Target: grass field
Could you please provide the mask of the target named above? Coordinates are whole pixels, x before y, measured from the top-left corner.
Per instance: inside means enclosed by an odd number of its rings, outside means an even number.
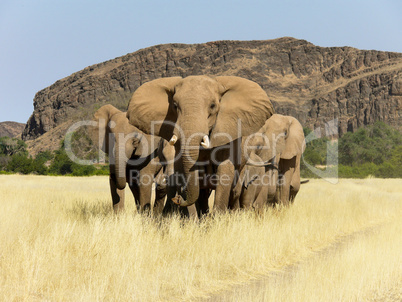
[[[112,213],[107,177],[61,177],[0,175],[0,301],[186,301],[191,300],[216,301],[402,301],[402,179],[389,179],[341,180],[335,185],[319,180],[312,180],[302,187],[294,205],[287,209],[269,209],[259,215],[252,212],[239,212],[209,217],[198,222],[182,220],[176,217],[159,220],[136,214],[131,196],[127,201],[127,211],[117,216]]]

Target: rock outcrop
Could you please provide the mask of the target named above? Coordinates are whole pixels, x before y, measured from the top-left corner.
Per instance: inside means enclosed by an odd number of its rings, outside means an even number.
[[[306,41],[292,38],[282,38],[268,41],[220,41],[201,44],[173,44],[159,45],[140,50],[106,62],[91,66],[69,76],[38,92],[34,99],[34,111],[27,123],[22,136],[23,140],[33,140],[63,125],[64,128],[73,121],[90,117],[95,110],[104,104],[111,103],[124,111],[131,95],[141,84],[153,79],[170,76],[185,76],[202,74],[217,75],[234,75],[247,78],[260,84],[271,99],[277,112],[294,116],[304,125],[311,128],[321,126],[334,118],[338,118],[338,129],[340,135],[364,125],[368,125],[380,120],[395,126],[401,126],[402,88],[402,53],[397,53],[369,50],[360,50],[349,47],[318,47]]]
[[[25,124],[16,122],[8,121],[4,122],[0,122],[0,137],[8,136],[9,137],[15,137],[21,135],[25,127]]]

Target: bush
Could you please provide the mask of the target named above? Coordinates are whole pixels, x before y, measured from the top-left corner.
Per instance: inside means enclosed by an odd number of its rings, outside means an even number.
[[[63,147],[62,146],[59,150],[55,151],[54,158],[49,168],[49,173],[56,175],[64,175],[83,176],[96,175],[97,169],[92,165],[80,165],[72,161],[68,156]]]
[[[25,154],[19,154],[12,155],[6,167],[6,171],[10,172],[26,174],[35,173],[45,175],[43,174],[47,174],[47,169],[45,166],[43,161],[39,159],[39,160],[35,158],[29,157]]]
[[[109,166],[107,165],[103,165],[101,166],[94,171],[93,175],[109,175]]]
[[[54,158],[54,154],[50,151],[46,150],[48,151],[43,151],[38,153],[35,158],[35,159],[44,163],[53,159]]]
[[[27,174],[34,173],[43,175],[47,174],[56,175],[69,175],[78,176],[101,175],[108,175],[109,171],[108,166],[102,166],[98,169],[92,165],[80,165],[71,161],[64,149],[63,142],[59,149],[53,152],[49,151],[46,151],[38,153],[35,158],[28,156],[25,148],[19,148],[26,145],[17,140],[3,139],[0,142],[3,142],[3,151],[9,154],[13,153],[13,155],[0,155],[0,170],[6,170],[2,173],[18,173]],[[51,161],[49,168],[47,168],[45,164]],[[12,148],[9,146],[15,146]]]
[[[15,155],[11,157],[11,159],[7,165],[6,169],[7,171],[19,173],[26,174],[32,173],[34,170],[34,165],[32,157],[28,157],[24,154],[15,154]]]
[[[76,165],[78,166],[74,166],[72,174],[74,176],[86,176],[93,175],[96,169],[93,165],[80,165],[82,166]]]
[[[382,122],[378,122],[373,125],[365,128],[360,129],[354,133],[347,133],[338,140],[338,156],[339,154],[338,176],[348,178],[364,178],[370,175],[383,178],[392,177],[402,177],[402,136],[400,132]],[[307,143],[303,158],[301,165],[301,173],[302,177],[313,178],[317,176],[304,165],[303,160],[312,165],[324,165],[329,162],[334,162],[327,158],[327,147],[328,139],[324,138],[318,138]],[[308,129],[303,129],[306,136],[312,132]],[[329,158],[337,154],[328,154]]]
[[[16,138],[11,138],[6,136],[4,137],[0,137],[0,155],[13,156],[11,155],[18,154],[27,154],[25,142],[21,140]]]
[[[361,164],[369,162],[372,162],[378,165],[390,159],[393,153],[394,148],[402,144],[402,137],[400,132],[382,122],[378,122],[373,125],[366,128],[361,128],[354,133],[346,133],[339,141],[339,162],[346,165]]]
[[[4,155],[0,155],[0,171],[3,170],[5,170],[8,164],[11,159],[11,157],[9,156]]]
[[[76,164],[70,160],[70,159],[63,148],[58,149],[60,150],[55,151],[54,158],[50,166],[49,167],[49,173],[56,175],[64,175],[71,174],[73,171]]]

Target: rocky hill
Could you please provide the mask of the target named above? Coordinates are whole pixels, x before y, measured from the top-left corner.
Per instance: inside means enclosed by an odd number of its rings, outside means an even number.
[[[401,114],[402,100],[402,53],[397,53],[369,50],[360,50],[349,47],[318,47],[306,41],[287,37],[279,39],[262,41],[220,41],[201,44],[173,44],[159,45],[140,50],[112,60],[88,67],[61,80],[38,92],[34,99],[34,111],[23,132],[22,139],[27,140],[33,151],[43,149],[55,149],[66,130],[73,121],[89,118],[98,107],[110,103],[124,110],[132,93],[142,84],[153,79],[170,76],[185,76],[202,74],[217,75],[234,75],[247,78],[260,84],[271,99],[277,112],[292,115],[299,119],[302,124],[311,128],[323,125],[334,118],[338,118],[339,135],[354,130],[361,126],[371,124],[379,120],[398,127],[402,124]]]
[[[8,121],[4,122],[0,122],[0,137],[8,136],[9,137],[15,137],[21,135],[25,127],[25,124],[16,122]]]

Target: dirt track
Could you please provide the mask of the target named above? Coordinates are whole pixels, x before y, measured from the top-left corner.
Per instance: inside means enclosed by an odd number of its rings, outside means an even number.
[[[246,284],[239,284],[233,285],[232,289],[212,295],[208,298],[201,299],[196,301],[272,301],[266,297],[266,293],[271,290],[286,287],[293,281],[297,282],[297,274],[304,271],[309,271],[309,267],[313,266],[318,262],[329,261],[337,256],[341,256],[345,251],[349,247],[360,240],[370,240],[373,235],[380,232],[386,232],[386,228],[392,222],[388,222],[377,225],[373,225],[342,237],[337,242],[326,247],[314,253],[303,261],[287,266],[280,270],[261,277]],[[390,287],[386,287],[370,293],[369,297],[364,297],[364,301],[402,301],[402,284],[398,281]],[[325,276],[314,276],[317,282],[318,287],[320,283],[320,279]],[[287,301],[287,297],[281,297],[281,301]],[[396,265],[401,265],[401,263],[396,263]]]

